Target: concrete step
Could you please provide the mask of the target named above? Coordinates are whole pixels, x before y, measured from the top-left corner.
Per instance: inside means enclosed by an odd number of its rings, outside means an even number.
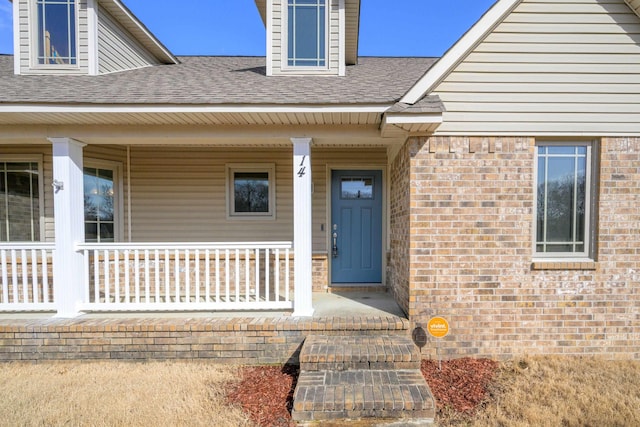
[[[369,369],[373,370],[402,369],[419,369],[421,361],[420,353],[409,337],[400,335],[360,336],[337,336],[313,335],[307,337],[300,354],[300,371],[321,371],[325,370],[342,371],[353,369],[364,370]]]
[[[295,392],[292,416],[295,421],[303,423],[323,422],[341,420],[340,425],[347,425],[347,419],[362,425],[398,425],[398,420],[408,421],[407,425],[425,425],[433,423],[435,415],[435,404],[429,388],[419,370],[366,370],[301,372]]]

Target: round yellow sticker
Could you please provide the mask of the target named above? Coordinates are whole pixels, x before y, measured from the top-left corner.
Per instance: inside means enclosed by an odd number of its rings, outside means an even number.
[[[435,317],[430,319],[427,326],[428,332],[434,337],[438,338],[442,338],[446,336],[449,332],[449,325],[447,320],[441,317]]]

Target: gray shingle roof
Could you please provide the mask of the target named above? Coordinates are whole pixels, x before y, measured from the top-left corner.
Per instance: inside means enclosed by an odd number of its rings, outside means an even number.
[[[347,77],[313,76],[289,76],[265,77],[265,57],[179,57],[181,64],[164,65],[98,76],[13,75],[13,56],[0,55],[0,103],[78,103],[101,104],[362,104],[395,103],[435,63],[435,58],[359,58],[359,65],[347,67]]]
[[[386,111],[388,113],[417,114],[430,113],[440,113],[444,111],[444,106],[439,96],[437,95],[430,95],[425,97],[413,105],[399,102]]]

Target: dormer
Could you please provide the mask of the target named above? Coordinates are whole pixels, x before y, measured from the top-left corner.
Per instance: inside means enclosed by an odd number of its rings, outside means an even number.
[[[356,64],[357,60],[360,0],[255,0],[267,32],[266,67],[268,76],[287,75],[334,75],[345,76],[346,66]]]
[[[95,75],[127,70],[166,63],[177,63],[178,61],[119,0],[12,0],[14,17],[14,66],[16,74],[74,74]]]

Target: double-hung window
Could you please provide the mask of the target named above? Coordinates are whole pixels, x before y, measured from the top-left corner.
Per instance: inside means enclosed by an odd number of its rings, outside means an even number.
[[[581,144],[557,143],[537,144],[536,159],[537,171],[536,190],[535,255],[539,257],[561,258],[565,257],[586,258],[591,256],[590,243],[592,216],[592,145],[588,143]]]
[[[86,242],[113,242],[119,240],[119,208],[120,204],[119,197],[119,164],[103,161],[87,161],[84,168],[84,216],[85,238]]]
[[[327,9],[326,0],[287,0],[287,65],[291,67],[326,67],[326,44]]]
[[[35,47],[37,53],[36,64],[41,65],[77,65],[76,27],[76,0],[36,0],[37,29],[35,33],[36,40]]]
[[[40,162],[34,159],[24,158],[17,158],[4,161],[0,158],[0,242],[32,242],[41,240],[41,232],[40,221],[42,208],[41,185],[41,173]]]

